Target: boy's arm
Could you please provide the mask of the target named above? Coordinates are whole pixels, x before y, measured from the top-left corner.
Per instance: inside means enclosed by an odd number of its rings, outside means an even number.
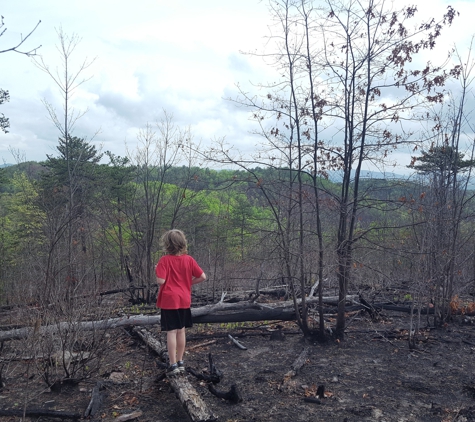
[[[163,279],[158,277],[156,278],[158,285],[163,285],[165,283],[165,279]]]
[[[206,280],[206,275],[204,272],[198,277],[192,277],[192,285],[200,283]]]

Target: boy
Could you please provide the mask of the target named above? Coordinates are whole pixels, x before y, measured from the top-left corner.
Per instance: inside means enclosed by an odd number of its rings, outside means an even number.
[[[185,372],[183,357],[185,349],[186,339],[185,328],[192,327],[191,304],[191,286],[206,280],[206,275],[193,258],[188,254],[186,237],[182,231],[174,229],[166,232],[161,239],[166,254],[160,259],[155,268],[159,290],[157,305],[161,310],[161,330],[167,332],[167,347],[170,365],[167,370],[167,376],[172,376]]]

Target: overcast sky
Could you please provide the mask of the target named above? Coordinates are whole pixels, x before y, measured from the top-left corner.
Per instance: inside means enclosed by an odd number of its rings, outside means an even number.
[[[89,110],[77,123],[74,135],[93,140],[94,144],[121,156],[126,154],[125,143],[133,149],[139,129],[160,118],[163,110],[173,115],[176,124],[190,127],[195,139],[207,143],[214,139],[225,137],[229,143],[245,150],[251,150],[261,140],[250,133],[255,127],[249,116],[249,110],[239,109],[225,99],[236,95],[236,85],[263,82],[272,76],[261,61],[239,53],[263,48],[269,18],[266,1],[250,0],[76,0],[0,0],[0,13],[4,18],[6,32],[0,39],[0,50],[12,46],[41,20],[40,24],[22,49],[31,49],[41,44],[38,52],[52,69],[60,65],[60,58],[55,46],[58,42],[56,30],[61,26],[66,34],[77,34],[82,39],[74,53],[73,63],[95,58],[94,63],[81,75],[89,79],[75,93],[73,104],[78,111]],[[0,160],[9,163],[14,162],[10,149],[20,152],[25,160],[43,161],[47,154],[54,154],[59,134],[50,119],[41,100],[46,100],[62,112],[58,90],[51,78],[35,66],[29,58],[15,53],[0,54],[0,88],[9,90],[11,101],[0,106],[0,112],[10,118],[10,134],[0,133]],[[422,11],[443,11],[450,3],[463,13],[442,47],[461,41],[466,45],[473,31],[472,19],[475,11],[475,1],[414,0]]]

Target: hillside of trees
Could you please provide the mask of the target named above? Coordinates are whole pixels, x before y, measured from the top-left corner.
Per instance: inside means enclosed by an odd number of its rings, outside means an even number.
[[[220,170],[191,166],[139,165],[108,153],[109,164],[98,163],[101,156],[92,145],[83,139],[72,137],[68,144],[68,160],[65,156],[65,142],[61,138],[56,155],[41,163],[27,162],[2,169],[0,204],[1,218],[0,305],[39,305],[43,310],[54,304],[66,316],[69,309],[77,309],[84,300],[96,300],[103,291],[121,290],[137,302],[154,303],[157,291],[153,269],[161,253],[159,242],[160,234],[174,226],[184,230],[190,244],[190,253],[200,262],[209,279],[194,292],[209,302],[218,301],[222,293],[285,285],[286,297],[305,298],[321,276],[323,291],[338,293],[336,254],[339,204],[337,197],[343,183],[301,174],[294,170],[274,167],[231,170]],[[433,323],[441,323],[449,318],[456,298],[473,294],[475,278],[473,192],[444,186],[442,192],[428,180],[450,181],[453,171],[440,164],[451,151],[447,149],[442,155],[438,149],[426,154],[420,177],[411,179],[360,179],[360,206],[356,215],[355,242],[350,291],[371,298],[384,296],[396,302],[410,302],[424,308],[437,306]],[[318,204],[325,260],[319,269],[319,240],[316,228],[315,208]],[[460,228],[457,240],[452,237],[454,225]]]

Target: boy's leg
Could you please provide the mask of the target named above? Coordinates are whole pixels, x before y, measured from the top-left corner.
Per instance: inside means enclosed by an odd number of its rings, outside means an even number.
[[[171,331],[167,331],[167,350],[168,352],[170,365],[171,365],[177,362],[177,330],[169,330]]]
[[[177,361],[183,361],[184,351],[185,351],[186,339],[186,335],[185,328],[181,328],[183,329],[176,330],[176,355]]]

